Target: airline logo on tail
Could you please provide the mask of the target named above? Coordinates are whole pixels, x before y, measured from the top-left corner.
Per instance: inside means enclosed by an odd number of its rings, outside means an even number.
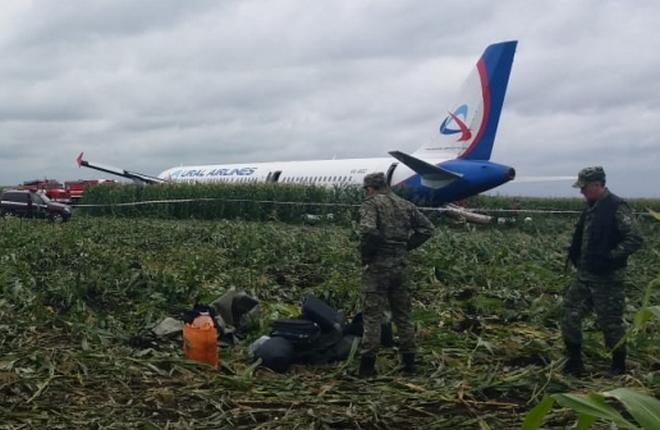
[[[421,158],[455,158],[469,160],[489,160],[491,154],[505,95],[517,41],[507,41],[488,46],[466,79],[453,103],[450,104],[434,133],[432,141],[423,145],[413,154]]]
[[[460,134],[459,138],[456,140],[459,142],[468,140],[472,137],[472,133],[465,123],[467,119],[468,107],[465,103],[456,109],[453,113],[449,112],[448,115],[441,124],[439,130],[441,134],[447,135]]]

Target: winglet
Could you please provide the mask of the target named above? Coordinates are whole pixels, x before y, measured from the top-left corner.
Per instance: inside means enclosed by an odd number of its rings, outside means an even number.
[[[83,152],[81,152],[75,159],[78,166],[79,167],[81,167],[83,162]]]

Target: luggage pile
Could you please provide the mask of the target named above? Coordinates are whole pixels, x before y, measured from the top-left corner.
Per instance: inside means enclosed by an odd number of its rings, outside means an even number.
[[[358,313],[350,323],[345,323],[343,313],[334,309],[316,297],[308,296],[303,300],[298,319],[278,319],[271,322],[268,334],[259,338],[249,346],[248,355],[252,361],[261,360],[261,364],[277,372],[286,372],[292,364],[323,364],[346,360],[349,356],[354,345],[358,344],[363,332],[362,314]],[[171,340],[183,338],[184,344],[191,343],[183,332],[185,324],[192,325],[200,315],[208,315],[212,319],[219,346],[225,347],[239,344],[245,336],[246,331],[257,325],[259,300],[249,295],[244,291],[231,289],[207,305],[197,304],[190,310],[183,313],[180,319],[168,317],[149,330],[156,339]],[[392,326],[387,318],[381,325],[381,344],[386,347],[393,347]],[[144,339],[140,336],[133,336],[143,348]],[[207,360],[214,365],[216,360]]]
[[[286,372],[292,363],[321,364],[347,360],[354,342],[362,335],[362,326],[361,313],[349,324],[345,325],[342,313],[337,311],[318,298],[309,295],[302,303],[300,316],[295,319],[279,319],[271,322],[269,335],[257,339],[249,348],[249,355],[252,360],[262,359],[262,365],[278,372]],[[383,345],[392,346],[392,335],[391,324],[388,322],[383,325]]]
[[[244,336],[244,332],[254,325],[258,318],[258,309],[259,301],[242,290],[231,289],[209,304],[195,304],[193,308],[182,313],[180,318],[167,317],[151,328],[149,333],[159,339],[171,339],[181,335],[185,323],[191,324],[201,313],[207,313],[212,319],[218,335],[219,342],[224,345],[237,345]]]

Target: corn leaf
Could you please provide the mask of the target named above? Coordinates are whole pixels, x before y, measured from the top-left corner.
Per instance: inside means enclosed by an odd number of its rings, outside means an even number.
[[[645,430],[655,430],[660,429],[660,400],[627,388],[619,388],[614,390],[602,393],[606,397],[614,398],[623,404],[629,412],[642,427]]]
[[[589,429],[596,419],[596,417],[590,415],[584,414],[583,414],[579,416],[579,417],[575,427],[575,430],[585,430]]]
[[[593,393],[586,395],[565,393],[567,394],[554,394],[553,396],[558,403],[565,407],[570,408],[580,414],[584,414],[598,418],[605,419],[613,422],[622,428],[633,429],[638,429],[638,427],[628,421],[618,412],[611,406],[606,403],[603,396],[599,394]]]
[[[524,421],[521,427],[521,430],[535,430],[539,428],[543,421],[545,417],[554,404],[555,400],[552,396],[545,396],[526,416]]]

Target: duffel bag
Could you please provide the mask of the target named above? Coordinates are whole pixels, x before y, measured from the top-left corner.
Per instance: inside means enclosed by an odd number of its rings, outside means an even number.
[[[286,372],[293,360],[294,356],[294,349],[292,343],[283,337],[272,337],[267,339],[257,346],[254,354],[255,358],[260,358],[262,361],[262,365],[280,373]]]

